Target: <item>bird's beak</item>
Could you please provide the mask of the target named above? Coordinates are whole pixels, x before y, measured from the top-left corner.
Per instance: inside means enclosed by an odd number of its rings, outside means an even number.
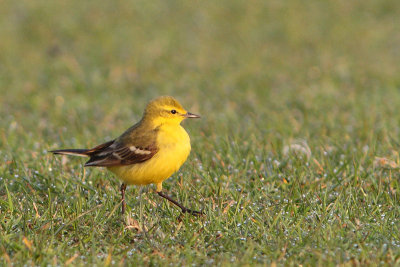
[[[200,118],[200,116],[189,112],[188,111],[185,115],[184,113],[184,117],[187,118]]]

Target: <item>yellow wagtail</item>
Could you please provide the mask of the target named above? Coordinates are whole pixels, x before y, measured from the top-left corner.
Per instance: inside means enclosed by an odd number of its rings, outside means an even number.
[[[176,172],[186,160],[191,150],[190,139],[187,133],[180,124],[185,118],[199,118],[200,116],[186,111],[177,100],[169,96],[163,96],[152,101],[147,105],[142,118],[139,122],[127,130],[119,137],[113,140],[97,146],[91,149],[66,149],[50,151],[56,154],[86,156],[91,157],[84,166],[94,166],[105,167],[112,172],[123,181],[120,189],[122,198],[122,213],[125,213],[125,191],[128,184],[139,185],[156,184],[156,190],[159,195],[181,208],[182,212],[197,215],[202,214],[201,212],[188,209],[167,195],[162,193],[162,182]]]

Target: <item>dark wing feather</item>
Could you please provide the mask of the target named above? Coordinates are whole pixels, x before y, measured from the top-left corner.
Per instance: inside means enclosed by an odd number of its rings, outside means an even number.
[[[144,148],[133,146],[121,146],[121,144],[116,143],[104,149],[101,149],[91,154],[88,162],[86,162],[85,166],[102,166],[107,167],[111,166],[128,165],[139,163],[143,162],[153,157],[157,153],[158,149],[154,147],[148,147]]]
[[[97,146],[91,149],[88,149],[86,152],[87,155],[91,155],[97,152],[105,149],[111,146],[115,141],[116,140],[112,140]]]
[[[101,166],[106,167],[126,165],[141,163],[150,159],[157,153],[158,149],[156,145],[156,130],[152,130],[145,132],[137,124],[126,131],[121,137],[117,139],[98,146],[90,150],[88,154],[90,158],[88,162],[86,162],[85,166]]]

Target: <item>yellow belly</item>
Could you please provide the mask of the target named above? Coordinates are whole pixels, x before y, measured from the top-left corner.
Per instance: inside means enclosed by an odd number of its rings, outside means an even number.
[[[150,159],[142,163],[123,166],[113,166],[107,168],[111,171],[127,184],[141,185],[152,184],[150,183],[159,184],[177,171],[186,160],[189,154],[191,149],[189,136],[183,128],[179,125],[179,127],[164,127],[160,129],[157,138],[158,152]]]

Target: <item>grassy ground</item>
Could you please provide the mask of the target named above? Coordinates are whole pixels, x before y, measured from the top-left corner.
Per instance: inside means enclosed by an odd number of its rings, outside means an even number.
[[[138,263],[148,265],[265,265],[366,265],[400,265],[400,156],[400,52],[400,2],[395,0],[331,1],[118,1],[18,1],[5,0],[0,3],[0,265],[87,265],[120,265]],[[83,159],[55,157],[46,152],[51,149],[75,147],[90,147],[115,137],[139,119],[146,102],[158,95],[175,95],[190,111],[204,115],[202,119],[183,123],[191,136],[193,149],[190,157],[180,171],[164,183],[164,189],[190,207],[203,210],[208,214],[203,218],[180,216],[178,210],[155,195],[153,186],[128,189],[128,216],[122,218],[119,213],[119,182],[110,174],[101,169],[83,169]]]

